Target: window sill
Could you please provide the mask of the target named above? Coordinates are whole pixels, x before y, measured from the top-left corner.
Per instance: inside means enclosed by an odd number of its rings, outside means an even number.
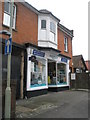
[[[46,28],[41,28],[41,30],[46,30]]]
[[[50,30],[50,32],[56,35],[56,33]]]
[[[3,27],[5,27],[9,29],[9,27],[8,26],[3,24]],[[17,32],[17,29],[12,28],[13,31]]]
[[[64,52],[68,53],[68,51],[64,50]]]

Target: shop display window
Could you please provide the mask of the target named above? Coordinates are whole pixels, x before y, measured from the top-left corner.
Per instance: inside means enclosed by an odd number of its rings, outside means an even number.
[[[66,74],[66,65],[61,63],[58,63],[57,66],[57,84],[66,84],[67,83]]]
[[[42,86],[46,86],[46,60],[44,59],[36,58],[36,60],[32,62],[31,63],[31,87],[37,87]]]

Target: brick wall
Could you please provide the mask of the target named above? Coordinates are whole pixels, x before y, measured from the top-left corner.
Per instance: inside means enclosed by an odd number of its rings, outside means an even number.
[[[71,57],[70,63],[70,67],[72,67],[72,42],[71,37],[66,34],[63,32],[58,28],[58,49],[62,52],[60,53],[66,56]],[[64,49],[64,37],[65,35],[68,39],[68,52],[65,52]]]
[[[0,2],[0,31],[2,28],[2,2]]]
[[[16,3],[15,3],[17,8],[16,23],[16,28],[17,29],[13,30],[13,42],[15,42],[21,44],[28,42],[32,43],[37,45],[38,44],[37,39],[38,41],[38,15],[29,9],[19,2],[18,2]],[[7,27],[3,25],[3,29],[7,29],[8,31],[8,27]],[[3,11],[4,9],[4,2],[2,5]]]
[[[38,15],[20,3],[18,2],[16,3],[15,3],[17,7],[16,23],[16,28],[17,29],[13,30],[13,42],[15,42],[21,44],[28,42],[32,43],[36,45],[38,45]],[[63,52],[60,52],[64,55],[69,56],[67,57],[71,57],[70,63],[70,67],[72,67],[72,42],[71,38],[58,29],[58,49]],[[68,37],[68,52],[64,52],[64,35]],[[3,2],[2,7],[3,9],[2,9],[4,13],[4,3]],[[8,27],[3,26],[3,29],[7,29],[8,31]],[[2,37],[5,38],[5,36]]]

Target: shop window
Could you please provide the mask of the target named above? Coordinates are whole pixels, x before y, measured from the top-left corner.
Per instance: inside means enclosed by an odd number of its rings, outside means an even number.
[[[64,51],[68,52],[68,41],[67,37],[64,37]]]
[[[10,1],[8,0],[8,2],[5,1],[4,4],[4,15],[3,24],[9,27],[10,25]],[[16,5],[14,3],[13,10],[13,17],[12,24],[12,28],[15,29],[16,19]]]
[[[46,86],[46,60],[38,58],[36,58],[36,60],[32,62],[31,63],[31,87],[37,87],[42,86]]]
[[[58,63],[57,66],[57,84],[66,84],[67,83],[66,74],[66,65],[61,63]]]
[[[41,29],[46,29],[46,20],[41,20]]]

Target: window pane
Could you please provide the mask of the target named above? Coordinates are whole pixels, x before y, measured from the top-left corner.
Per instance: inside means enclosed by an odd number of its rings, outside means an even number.
[[[64,41],[64,47],[65,51],[68,51],[68,47],[67,38],[65,36]]]
[[[67,79],[66,74],[66,65],[61,63],[58,63],[57,66],[57,84],[66,84],[67,82],[67,80],[66,77]]]
[[[4,15],[3,24],[9,27],[10,25],[10,2],[4,2]],[[14,4],[13,9],[13,15],[12,26],[15,30],[16,18],[16,6]]]
[[[41,28],[46,28],[46,20],[41,20]]]
[[[43,59],[41,59],[37,58],[35,62],[31,62],[31,87],[37,87],[42,86],[46,86],[46,61]]]
[[[16,24],[16,6],[14,4],[13,9],[13,28],[15,28]]]
[[[56,27],[54,23],[50,22],[50,30],[55,33],[55,31]]]
[[[9,27],[10,25],[10,15],[9,15],[5,13],[4,14],[3,24]]]
[[[5,2],[4,5],[4,11],[8,13],[9,15],[10,13],[10,9],[9,11],[10,5],[10,3],[9,2]]]

